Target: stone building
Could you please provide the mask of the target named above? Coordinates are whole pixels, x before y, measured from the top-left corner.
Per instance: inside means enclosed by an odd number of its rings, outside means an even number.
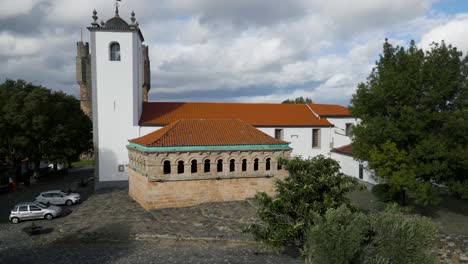
[[[365,181],[369,178],[362,172],[366,164],[356,160],[351,155],[338,150],[351,143],[350,130],[357,120],[351,116],[347,108],[343,106],[311,103],[306,104],[240,103],[218,102],[152,102],[148,97],[158,98],[156,93],[147,94],[151,86],[149,52],[139,25],[136,21],[135,14],[131,11],[129,23],[121,17],[116,5],[115,16],[99,24],[96,10],[92,15],[92,23],[88,28],[90,35],[90,43],[78,42],[77,65],[77,80],[80,85],[81,103],[83,111],[92,116],[93,128],[94,157],[96,161],[95,176],[96,188],[111,187],[129,187],[129,178],[134,177],[134,172],[140,170],[141,175],[148,175],[148,186],[157,186],[155,179],[162,180],[169,175],[158,175],[154,170],[150,172],[135,165],[137,159],[129,160],[127,145],[129,139],[143,137],[149,134],[158,133],[179,120],[195,119],[218,120],[240,120],[271,137],[287,142],[290,155],[308,158],[320,155],[334,158],[341,163],[342,171]],[[161,158],[162,153],[151,148],[147,154],[144,144],[137,148],[131,147],[136,143],[130,142],[130,157],[134,158],[134,152],[145,157]],[[186,159],[187,152],[178,150],[181,146],[177,146],[179,155],[184,158],[182,167],[188,167],[192,161]],[[170,160],[171,175],[178,166],[178,161]],[[212,152],[202,154],[210,156],[210,163],[219,162]],[[252,175],[260,173],[264,160],[258,156],[259,170]],[[227,166],[229,157],[224,156],[220,166]],[[209,177],[222,177],[227,171],[223,171]],[[190,135],[194,131],[182,130],[181,135]],[[204,151],[210,148],[197,146],[196,151]],[[187,174],[188,168],[181,175],[170,176],[179,178]],[[239,165],[239,156],[234,161],[234,168]],[[270,165],[274,163],[275,159],[271,156]],[[221,146],[231,146],[224,141]],[[175,158],[173,150],[169,156]],[[244,158],[249,162],[253,162],[250,158]],[[205,161],[197,159],[197,164]],[[247,151],[258,151],[258,149],[250,149]],[[195,151],[188,154],[194,155]]]
[[[161,129],[142,137],[131,140],[128,146],[129,160],[129,194],[146,209],[187,206],[210,202],[241,200],[251,197],[261,191],[274,194],[274,180],[283,179],[289,174],[277,163],[280,157],[289,158],[291,151],[287,142],[271,137],[241,120],[219,119],[206,120],[202,119],[178,120]]]

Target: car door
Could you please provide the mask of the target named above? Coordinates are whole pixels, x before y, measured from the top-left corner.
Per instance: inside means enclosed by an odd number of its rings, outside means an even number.
[[[53,199],[54,203],[52,203],[57,205],[61,204],[63,204],[66,202],[64,201],[63,200],[63,195],[59,193],[53,193]]]
[[[43,213],[41,208],[35,205],[29,205],[30,220],[31,219],[43,218]]]
[[[21,205],[20,207],[19,205],[18,212],[18,218],[22,220],[26,219],[30,219],[29,209],[27,205]]]

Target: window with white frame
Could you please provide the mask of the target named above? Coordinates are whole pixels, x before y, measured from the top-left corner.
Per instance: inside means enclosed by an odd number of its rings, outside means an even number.
[[[320,129],[312,129],[312,148],[320,148]]]

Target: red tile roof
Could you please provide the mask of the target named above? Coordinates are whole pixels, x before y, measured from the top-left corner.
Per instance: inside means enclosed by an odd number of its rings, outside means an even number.
[[[169,124],[181,119],[240,119],[254,126],[294,126],[298,127],[303,126],[307,127],[314,126],[333,126],[327,119],[318,119],[305,104],[271,104],[263,103],[259,104],[237,103],[207,103],[191,102],[187,103],[177,102],[148,102],[143,104],[143,112],[140,119],[140,125],[144,126],[165,125]]]
[[[353,151],[352,144],[347,144],[349,145],[346,145],[339,147],[333,149],[332,152],[334,152],[351,156],[353,156]]]
[[[242,145],[260,145],[287,144],[287,142],[273,138],[245,122],[237,119],[190,119],[188,120],[180,120],[170,124],[156,131],[139,138],[129,140],[129,142],[148,147],[188,146],[199,146]]]
[[[328,104],[308,104],[311,109],[318,115],[324,117],[340,117],[351,116],[351,115],[347,107],[342,106],[338,105]]]

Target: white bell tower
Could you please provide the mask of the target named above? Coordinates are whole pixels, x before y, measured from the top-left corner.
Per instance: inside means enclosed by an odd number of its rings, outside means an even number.
[[[128,162],[128,155],[126,149],[129,139],[137,137],[139,128],[138,123],[142,111],[143,89],[143,69],[142,44],[144,39],[135,18],[135,13],[131,12],[131,24],[129,24],[119,16],[119,9],[116,3],[115,16],[105,22],[97,23],[97,11],[93,11],[93,21],[88,29],[90,33],[91,65],[93,121],[94,144],[95,148],[97,188],[102,187],[128,184],[127,166]]]

